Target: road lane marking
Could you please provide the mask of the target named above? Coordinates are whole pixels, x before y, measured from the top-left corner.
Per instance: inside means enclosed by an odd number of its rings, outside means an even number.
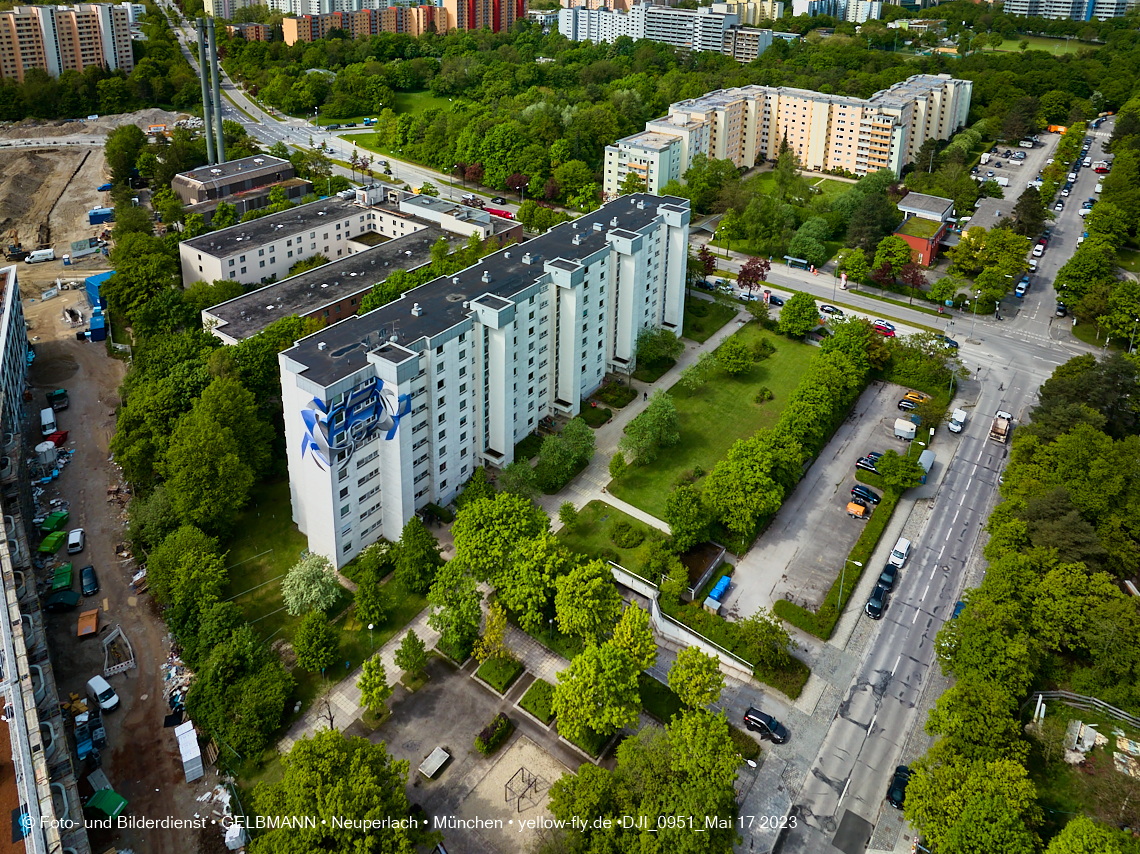
[[[923,592],[922,596],[920,597],[920,601],[924,601],[930,587],[930,586],[929,582]]]
[[[896,671],[899,664],[901,660],[901,653],[896,660],[893,667],[892,666],[891,675],[893,676]]]
[[[877,714],[872,717],[872,718],[868,728],[868,736],[872,730],[877,719]]]
[[[846,783],[843,791],[839,800],[837,804],[837,808],[842,802],[844,798],[847,793],[850,783],[850,776]]]
[[[920,612],[917,608],[913,619],[912,620],[912,624],[913,626],[916,622]]]

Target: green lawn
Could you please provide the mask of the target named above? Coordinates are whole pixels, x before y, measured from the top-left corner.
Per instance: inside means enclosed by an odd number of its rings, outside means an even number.
[[[676,364],[675,359],[665,358],[639,365],[638,369],[632,374],[633,379],[650,384],[655,382]]]
[[[412,112],[417,112],[432,108],[447,108],[451,102],[449,98],[437,96],[426,90],[415,92],[395,92],[395,110],[396,114]]]
[[[492,658],[483,663],[476,672],[476,676],[488,684],[502,695],[524,670],[523,665],[515,659]]]
[[[1091,322],[1079,322],[1070,329],[1073,335],[1079,340],[1092,346],[1104,348],[1106,335],[1103,330],[1099,331],[1097,325]],[[1127,348],[1128,341],[1124,338],[1112,338],[1108,344],[1109,349],[1122,352]]]
[[[1122,248],[1117,251],[1118,262],[1121,267],[1135,274],[1140,274],[1140,251],[1134,249]]]
[[[612,418],[612,410],[606,407],[595,407],[587,405],[583,405],[580,412],[580,417],[591,427],[596,429],[602,426]]]
[[[823,195],[830,196],[836,196],[848,192],[854,185],[846,182],[827,178],[812,182],[811,186],[816,187],[820,190]]]
[[[641,531],[648,537],[653,534],[648,526],[610,505],[595,499],[579,510],[578,520],[572,531],[564,527],[556,535],[572,550],[596,559],[606,551],[611,552],[610,559],[635,572],[639,562],[636,556],[642,544],[630,549],[619,549],[609,537],[610,526],[619,519],[625,519],[636,529]],[[664,532],[658,532],[664,537]]]
[[[777,349],[772,356],[734,378],[718,370],[702,388],[692,393],[678,384],[670,389],[679,417],[681,440],[676,446],[667,449],[651,464],[631,467],[621,479],[612,483],[610,489],[618,497],[659,518],[663,517],[666,498],[682,476],[700,467],[707,473],[723,458],[733,443],[775,423],[793,390],[797,387],[814,350],[809,346],[764,331],[756,323],[749,323],[736,333],[748,345],[767,337]],[[775,395],[774,400],[759,405],[754,402],[757,389],[766,385]]]
[[[1020,52],[1019,43],[1024,40],[1029,42],[1028,50],[1044,50],[1057,55],[1077,52],[1084,49],[1098,49],[1103,45],[1083,42],[1076,39],[1067,40],[1063,38],[1058,38],[1030,35],[1016,35],[1010,39],[1004,42],[997,52]],[[987,47],[983,52],[990,52],[991,48]]]
[[[520,706],[540,720],[548,724],[554,716],[553,705],[554,686],[542,679],[536,679],[518,702]]]
[[[229,585],[224,595],[237,603],[260,637],[269,642],[281,638],[290,640],[301,618],[290,616],[284,609],[280,580],[299,559],[308,542],[292,522],[287,480],[256,485],[250,504],[235,525],[236,535],[223,547],[228,549]],[[328,613],[340,635],[340,652],[337,665],[327,673],[328,679],[339,680],[360,665],[362,661],[408,624],[426,605],[425,597],[392,589],[392,597],[395,607],[385,623],[374,628],[371,634],[351,613],[345,614],[352,602],[352,594],[346,589]],[[298,697],[306,703],[320,693],[322,674],[308,672],[299,667],[294,669]]]
[[[702,344],[736,316],[737,310],[736,306],[692,297],[687,297],[682,337]]]
[[[528,460],[538,455],[543,441],[541,436],[531,433],[515,445],[514,456],[515,460]]]

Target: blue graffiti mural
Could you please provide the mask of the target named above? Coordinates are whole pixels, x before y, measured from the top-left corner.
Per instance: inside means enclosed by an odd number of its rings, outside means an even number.
[[[390,440],[395,437],[401,418],[411,411],[410,395],[398,395],[378,378],[374,378],[351,393],[342,403],[330,408],[324,401],[314,398],[300,413],[305,429],[301,457],[309,454],[322,469],[329,469],[338,453],[345,452],[344,462],[351,458],[355,448],[371,439],[378,430],[384,432],[384,440]]]

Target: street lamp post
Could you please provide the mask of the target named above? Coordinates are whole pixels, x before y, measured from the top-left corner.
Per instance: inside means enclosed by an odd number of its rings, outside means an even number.
[[[863,563],[849,559],[846,559],[841,574],[841,582],[839,592],[837,607],[837,611],[841,609],[843,604],[843,592],[845,580],[845,575],[846,563],[848,562],[852,563],[858,567],[863,568]]]
[[[549,639],[552,643],[553,625],[554,620],[552,617],[549,621]]]
[[[972,340],[976,324],[977,310],[978,303],[980,300],[981,291],[979,289],[975,294],[975,298],[973,316],[971,327],[970,339]]]
[[[1130,336],[1130,340],[1128,352],[1132,353],[1137,324],[1140,323],[1140,317],[1134,317],[1134,324],[1132,332]]]
[[[368,627],[370,634],[370,649],[374,650],[373,643],[373,634],[374,624],[369,623]]]

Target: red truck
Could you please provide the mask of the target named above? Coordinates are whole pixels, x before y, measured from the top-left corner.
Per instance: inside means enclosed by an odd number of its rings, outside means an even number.
[[[506,210],[491,208],[483,208],[490,214],[506,219],[513,220],[515,215],[511,212]]]

